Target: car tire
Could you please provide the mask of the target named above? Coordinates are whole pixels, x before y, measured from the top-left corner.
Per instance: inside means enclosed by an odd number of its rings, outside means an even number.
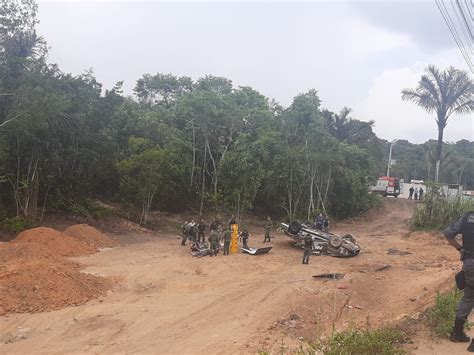
[[[300,222],[293,220],[295,221],[291,221],[288,226],[288,231],[289,233],[294,235],[298,234],[302,227]]]
[[[339,248],[342,244],[343,239],[340,236],[336,235],[331,235],[329,239],[329,244],[334,248]]]

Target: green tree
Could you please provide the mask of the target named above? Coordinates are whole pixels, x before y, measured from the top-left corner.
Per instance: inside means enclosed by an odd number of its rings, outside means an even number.
[[[448,120],[451,115],[455,113],[460,114],[468,114],[474,110],[474,82],[471,80],[466,72],[450,67],[442,72],[431,64],[426,70],[426,74],[422,76],[416,89],[406,89],[402,90],[402,99],[411,101],[423,108],[429,113],[435,112],[438,129],[438,137],[436,153],[435,182],[439,181],[439,174],[442,155],[443,135]]]
[[[120,176],[120,180],[121,192],[127,202],[140,205],[141,209],[139,220],[139,224],[147,224],[149,213],[154,201],[155,197],[161,193],[171,181],[168,177],[170,176],[170,170],[174,168],[169,164],[168,154],[170,153],[165,150],[157,147],[153,147],[149,140],[141,138],[130,138],[129,143],[131,154],[129,158],[124,159],[117,163],[117,169]]]

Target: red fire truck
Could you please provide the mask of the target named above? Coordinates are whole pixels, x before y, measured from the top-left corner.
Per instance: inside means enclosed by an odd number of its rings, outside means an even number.
[[[376,186],[372,188],[372,192],[382,194],[384,197],[389,196],[399,197],[397,196],[401,194],[401,180],[397,178],[391,177],[383,176],[378,179],[377,184]]]

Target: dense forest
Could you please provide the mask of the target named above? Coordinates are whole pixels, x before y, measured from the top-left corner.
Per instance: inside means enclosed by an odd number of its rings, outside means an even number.
[[[120,80],[113,88],[103,88],[90,70],[78,76],[63,72],[58,65],[48,62],[46,41],[35,32],[37,7],[34,1],[1,0],[0,29],[0,206],[8,214],[29,218],[40,218],[45,211],[78,211],[86,209],[92,198],[120,202],[124,212],[141,223],[146,223],[149,210],[210,212],[231,211],[238,214],[251,211],[263,215],[308,218],[320,210],[338,218],[352,216],[370,208],[377,201],[368,192],[368,186],[385,173],[389,143],[376,137],[372,128],[374,123],[351,118],[349,108],[336,113],[323,109],[316,89],[296,95],[289,107],[283,107],[250,87],[234,87],[230,79],[208,75],[196,80],[163,73],[145,74],[137,80],[132,97],[124,94]],[[394,150],[396,163],[391,174],[406,178],[428,179],[431,175],[433,141],[417,146],[401,140]],[[441,180],[474,185],[473,142],[461,141],[446,146]]]

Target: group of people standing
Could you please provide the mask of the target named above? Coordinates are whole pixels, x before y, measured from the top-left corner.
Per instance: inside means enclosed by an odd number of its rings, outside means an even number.
[[[181,245],[185,246],[187,241],[189,241],[189,246],[193,249],[198,249],[206,243],[206,232],[209,228],[210,233],[207,241],[209,242],[210,250],[210,256],[217,255],[222,241],[223,243],[223,254],[228,256],[232,237],[232,225],[237,224],[237,222],[234,216],[232,216],[228,223],[228,225],[223,228],[217,219],[210,223],[208,227],[202,218],[197,224],[194,220],[184,222],[181,227],[182,233],[182,238]],[[237,237],[242,244],[242,248],[249,248],[248,244],[250,236],[251,236],[247,228],[243,228]],[[273,226],[271,219],[268,216],[264,227],[265,233],[263,243],[271,242],[271,230]]]
[[[411,200],[411,199],[418,200],[422,200],[424,191],[422,187],[418,188],[413,188],[413,186],[411,186],[409,190],[409,194],[408,199]]]
[[[206,244],[206,232],[208,228],[210,231],[208,239],[210,250],[210,257],[217,255],[221,241],[224,241],[224,255],[228,255],[229,253],[231,238],[231,223],[229,223],[229,227],[224,230],[220,229],[220,223],[216,220],[210,223],[208,227],[202,218],[197,224],[193,219],[189,222],[185,221],[181,227],[182,233],[182,240],[181,245],[185,246],[187,241],[189,241],[189,245],[193,249],[199,249],[200,246]]]

